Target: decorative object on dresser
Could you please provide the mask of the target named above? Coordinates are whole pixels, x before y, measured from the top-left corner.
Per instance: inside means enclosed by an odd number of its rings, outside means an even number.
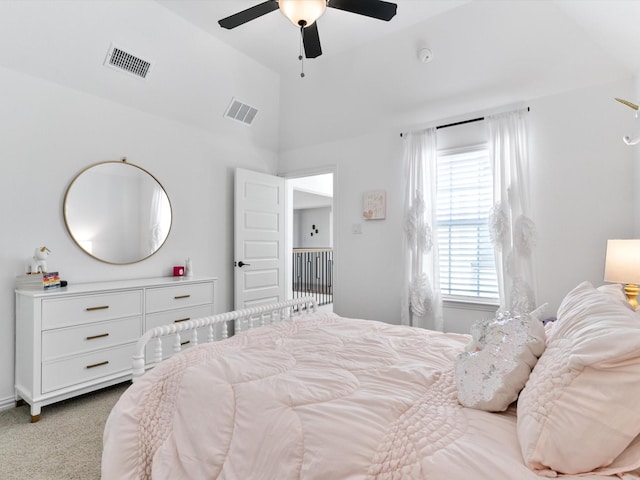
[[[58,272],[49,272],[45,273],[33,273],[16,276],[16,289],[24,289],[47,290],[60,287],[61,283],[60,277]]]
[[[185,275],[185,267],[183,266],[174,266],[173,269],[173,276],[176,277],[181,277]]]
[[[42,246],[35,249],[34,254],[30,261],[29,269],[28,273],[47,273],[47,267],[46,260],[51,252],[46,246]]]
[[[16,399],[26,401],[30,406],[32,422],[38,421],[43,406],[131,379],[131,360],[137,339],[147,330],[157,326],[212,315],[214,311],[214,287],[216,279],[211,277],[189,278],[160,277],[156,278],[79,284],[54,290],[16,289],[16,366],[15,379]],[[184,347],[188,347],[190,339],[186,336],[183,340]]]

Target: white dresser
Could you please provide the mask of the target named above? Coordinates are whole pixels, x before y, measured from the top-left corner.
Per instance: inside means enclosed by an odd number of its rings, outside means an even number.
[[[214,293],[215,277],[162,277],[158,278],[77,284],[49,291],[31,290],[16,290],[16,368],[15,377],[16,399],[30,403],[32,422],[38,421],[42,406],[124,381],[131,378],[132,357],[137,339],[148,329],[156,326],[214,314]],[[188,344],[190,340],[185,338],[183,343]]]

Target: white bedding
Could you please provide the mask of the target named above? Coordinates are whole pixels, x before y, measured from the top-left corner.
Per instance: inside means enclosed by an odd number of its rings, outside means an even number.
[[[467,335],[447,334],[365,320],[346,319],[330,314],[315,314],[303,320],[286,321],[244,332],[224,341],[199,346],[172,357],[144,375],[124,393],[110,415],[105,428],[102,471],[104,479],[225,479],[230,480],[277,479],[418,479],[523,480],[540,478],[524,465],[516,432],[516,415],[513,407],[501,414],[465,408],[458,403],[453,368],[454,360],[471,338]],[[592,476],[594,480],[612,477]]]

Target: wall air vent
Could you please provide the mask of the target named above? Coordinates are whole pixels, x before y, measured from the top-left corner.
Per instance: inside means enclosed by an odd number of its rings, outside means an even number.
[[[251,125],[257,113],[257,109],[241,102],[235,99],[232,99],[231,103],[225,113],[225,117],[233,119],[243,123],[247,125]]]
[[[115,46],[111,45],[104,63],[105,66],[126,72],[140,78],[146,78],[150,68],[151,63],[127,52]]]

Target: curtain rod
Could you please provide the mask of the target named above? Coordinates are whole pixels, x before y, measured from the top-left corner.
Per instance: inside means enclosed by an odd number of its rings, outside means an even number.
[[[457,126],[465,124],[472,123],[485,120],[485,117],[477,117],[479,118],[475,118],[467,120],[456,122],[438,126],[435,126],[436,130],[450,127]],[[530,107],[526,108],[527,112],[531,111],[530,110]],[[400,133],[400,137],[403,137],[403,133]]]

